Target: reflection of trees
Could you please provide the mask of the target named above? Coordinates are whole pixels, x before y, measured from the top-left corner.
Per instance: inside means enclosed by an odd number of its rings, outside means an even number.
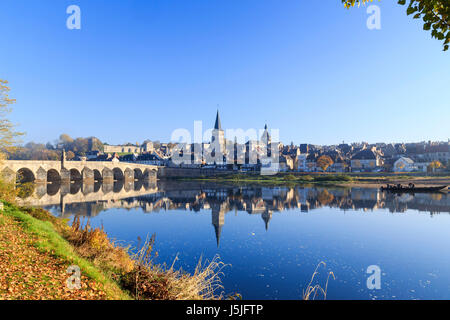
[[[324,206],[329,204],[330,203],[334,200],[334,198],[333,194],[329,193],[327,190],[323,190],[318,194],[317,199],[318,200],[320,204]]]
[[[432,195],[431,193],[431,198],[436,201],[440,201],[442,198],[443,194],[439,193],[433,193]]]
[[[35,191],[36,187],[37,186],[33,183],[29,182],[27,183],[22,183],[17,185],[17,194],[19,198],[24,199],[31,197]]]
[[[209,211],[220,205],[226,212],[233,211],[245,211],[251,214],[261,214],[265,212],[277,212],[287,210],[298,210],[306,212],[325,206],[342,210],[371,210],[386,209],[392,212],[404,212],[411,209],[433,213],[440,212],[450,212],[450,195],[444,194],[408,194],[408,196],[382,192],[377,189],[365,188],[288,187],[279,187],[273,188],[248,186],[244,187],[182,183],[152,185],[159,191],[137,196],[132,196],[118,200],[102,202],[103,195],[125,189],[135,190],[142,183],[136,183],[132,186],[117,182],[113,184],[96,185],[91,188],[84,186],[80,189],[80,184],[70,184],[71,193],[75,191],[89,194],[92,200],[92,191],[101,190],[97,203],[102,201],[101,210],[113,208],[142,208],[144,212],[157,212],[163,210]],[[94,215],[98,213],[98,208],[91,210],[79,207],[79,211],[84,215]],[[61,196],[66,193],[65,189],[70,187],[62,185],[60,189]],[[46,192],[55,193],[53,187],[49,185]],[[144,182],[145,191],[151,186]]]

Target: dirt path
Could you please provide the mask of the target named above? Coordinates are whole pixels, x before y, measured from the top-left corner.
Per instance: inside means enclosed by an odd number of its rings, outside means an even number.
[[[49,252],[41,252],[36,246],[37,239],[23,230],[19,222],[10,217],[5,215],[0,212],[0,300],[68,300],[73,299],[80,300],[89,299],[87,300],[105,299],[106,296],[98,284],[81,275],[81,289],[77,290],[71,290],[67,287],[66,282],[69,276],[66,272],[69,266],[68,263],[59,258],[55,257]]]

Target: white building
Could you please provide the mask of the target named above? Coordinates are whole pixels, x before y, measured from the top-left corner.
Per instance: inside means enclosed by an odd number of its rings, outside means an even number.
[[[416,171],[417,169],[413,160],[409,158],[405,157],[401,157],[394,163],[393,167],[393,171],[396,172],[409,172]]]
[[[296,163],[297,167],[297,171],[307,172],[307,155],[305,154],[299,154],[301,155],[297,155]]]

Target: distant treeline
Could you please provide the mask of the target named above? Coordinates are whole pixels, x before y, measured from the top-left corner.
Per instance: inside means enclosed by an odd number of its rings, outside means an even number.
[[[22,146],[17,147],[13,150],[7,151],[8,159],[13,160],[60,160],[63,148],[66,152],[66,157],[69,161],[77,156],[85,156],[88,151],[99,151],[103,152],[103,143],[98,138],[94,137],[83,138],[81,137],[73,139],[68,134],[62,134],[56,141],[45,144],[30,142]]]

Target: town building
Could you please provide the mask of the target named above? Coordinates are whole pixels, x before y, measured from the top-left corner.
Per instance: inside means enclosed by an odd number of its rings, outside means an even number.
[[[355,154],[351,159],[351,172],[369,172],[374,171],[377,169],[381,170],[380,167],[382,166],[383,162],[379,154],[375,151],[375,147],[370,149],[364,149]]]
[[[112,145],[104,144],[103,149],[104,147],[104,153],[137,153],[135,154],[149,153],[154,151],[153,143],[150,141],[146,141],[141,145],[135,145],[131,144],[121,145]]]
[[[393,169],[394,172],[409,172],[416,171],[416,167],[413,160],[409,158],[405,157],[400,157],[399,159],[394,162]]]

